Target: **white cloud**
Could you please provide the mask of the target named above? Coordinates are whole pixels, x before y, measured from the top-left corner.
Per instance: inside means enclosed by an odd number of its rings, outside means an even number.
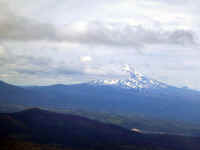
[[[89,56],[84,56],[80,57],[81,62],[87,63],[85,62],[91,62],[92,60],[93,59]]]

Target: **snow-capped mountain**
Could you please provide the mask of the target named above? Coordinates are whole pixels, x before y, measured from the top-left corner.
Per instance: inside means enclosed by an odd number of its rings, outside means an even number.
[[[123,80],[97,80],[90,82],[78,84],[70,85],[63,85],[39,86],[21,87],[10,85],[4,82],[0,82],[0,104],[6,105],[13,104],[11,105],[34,106],[56,108],[72,108],[76,110],[86,110],[92,112],[101,112],[114,113],[123,115],[140,114],[147,116],[170,119],[175,120],[179,117],[181,120],[192,121],[200,121],[199,117],[200,111],[199,107],[200,105],[200,92],[194,90],[183,88],[179,88],[165,84],[161,82],[148,78],[127,66],[123,69],[130,74],[130,78]]]
[[[135,69],[131,68],[131,67],[127,65],[122,69],[125,71],[128,73],[129,73],[129,78],[125,80],[116,80],[118,79],[110,80],[95,80],[90,82],[90,84],[98,86],[99,85],[103,85],[114,86],[123,88],[132,89],[146,89],[151,88],[155,89],[160,88],[167,88],[168,86],[168,85],[153,79],[145,77],[144,75],[135,71]]]

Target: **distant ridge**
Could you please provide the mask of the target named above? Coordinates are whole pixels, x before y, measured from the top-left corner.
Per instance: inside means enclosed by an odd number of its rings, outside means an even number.
[[[116,114],[123,115],[130,115],[137,114],[148,117],[149,116],[154,118],[175,120],[184,121],[200,122],[200,118],[199,117],[200,111],[199,107],[200,103],[200,92],[194,90],[174,87],[144,76],[138,73],[134,70],[126,66],[125,70],[130,74],[129,78],[125,80],[97,80],[80,84],[66,85],[61,84],[57,85],[45,86],[34,86],[22,87],[10,85],[11,84],[1,83],[0,88],[0,105],[17,105],[29,107],[56,108],[60,108],[79,109],[88,111],[93,112],[103,112]]]

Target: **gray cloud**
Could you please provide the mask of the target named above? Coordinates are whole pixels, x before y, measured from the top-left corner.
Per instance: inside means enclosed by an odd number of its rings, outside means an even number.
[[[163,31],[157,30],[146,29],[140,26],[133,26],[125,24],[115,24],[91,22],[87,23],[86,29],[81,32],[79,32],[77,28],[73,28],[73,24],[65,26],[65,32],[61,32],[60,29],[56,29],[52,24],[46,24],[42,23],[19,16],[15,16],[14,13],[3,11],[7,13],[0,14],[0,39],[3,40],[29,41],[42,40],[57,41],[55,42],[62,41],[73,42],[85,44],[90,45],[96,45],[119,46],[132,46],[138,48],[142,47],[146,45],[157,44],[180,44],[178,45],[192,44],[192,45],[196,43],[195,39],[195,35],[192,31],[186,30]]]
[[[97,45],[120,46],[132,46],[138,48],[142,47],[146,45],[157,44],[177,44],[181,45],[190,44],[196,44],[195,34],[191,31],[187,30],[177,30],[171,31],[147,29],[141,26],[134,26],[126,24],[114,23],[90,22],[85,22],[86,25],[81,30],[77,27],[72,23],[65,26],[65,28],[57,29],[54,25],[46,23],[42,23],[16,14],[10,9],[8,4],[4,1],[5,2],[0,2],[0,11],[1,9],[0,18],[0,39],[3,40],[29,41],[38,41],[42,40],[57,41],[63,41],[74,42],[91,45]]]
[[[7,64],[1,64],[0,75],[1,78],[1,74],[8,73],[8,76],[12,76],[13,75],[23,78],[24,76],[35,77],[39,78],[39,80],[42,79],[54,79],[62,77],[69,77],[73,76],[75,77],[80,76],[87,75],[82,69],[78,68],[73,68],[72,66],[66,65],[61,65],[58,63],[55,65],[54,66],[52,62],[47,63],[49,64],[42,63],[45,61],[41,61],[45,59],[38,58],[36,63],[36,59],[34,58],[31,59],[33,60],[29,60],[27,59],[31,57],[24,58],[20,62]],[[19,60],[19,58],[16,58],[16,60]],[[42,62],[41,63],[41,64],[38,63]],[[20,59],[22,59],[21,57]]]
[[[50,68],[46,70],[38,70],[30,69],[16,68],[15,72],[16,71],[18,73],[28,75],[34,75],[44,78],[42,77],[46,77],[50,78],[48,77],[64,76],[79,75],[83,75],[85,74],[81,71],[76,70],[68,68],[56,67],[58,68]]]
[[[146,45],[166,44],[183,45],[192,45],[196,44],[196,38],[195,34],[191,31],[187,30],[176,30],[172,31],[147,29],[141,26],[136,26],[124,24],[113,24],[93,23],[89,23],[86,29],[82,32],[76,32],[76,29],[72,29],[67,32],[64,38],[66,40],[88,44],[93,44],[93,45],[97,44],[115,46],[125,46],[142,47]]]
[[[64,64],[59,62],[53,62],[55,61],[51,58],[47,57],[27,56],[25,55],[21,56],[9,55],[9,57],[6,57],[2,60],[4,61],[0,61],[1,67],[11,71],[11,70],[22,75],[36,75],[42,77],[57,76],[61,76],[66,75],[64,76],[73,75],[79,75],[84,74],[82,68],[74,68],[68,64]]]
[[[4,1],[0,2],[0,39],[3,40],[15,40],[19,41],[36,40],[45,40],[47,39],[56,38],[56,33],[55,29],[51,24],[38,22],[34,20],[21,16],[17,15],[17,13],[12,11],[9,7],[9,4]]]

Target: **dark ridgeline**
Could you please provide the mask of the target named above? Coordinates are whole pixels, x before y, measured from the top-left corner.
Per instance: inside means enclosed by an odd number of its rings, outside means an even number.
[[[103,149],[114,150],[118,149],[123,150],[131,150],[129,149],[138,150],[194,150],[200,147],[200,138],[184,137],[180,136],[158,135],[145,135],[122,128],[114,125],[101,123],[97,121],[92,120],[82,117],[74,115],[62,114],[43,110],[35,108],[15,113],[7,114],[0,114],[0,124],[1,142],[5,141],[6,137],[9,140],[17,139],[15,140],[31,141],[35,143],[44,144],[58,144],[64,147],[69,147],[81,150],[94,149],[99,150]]]

